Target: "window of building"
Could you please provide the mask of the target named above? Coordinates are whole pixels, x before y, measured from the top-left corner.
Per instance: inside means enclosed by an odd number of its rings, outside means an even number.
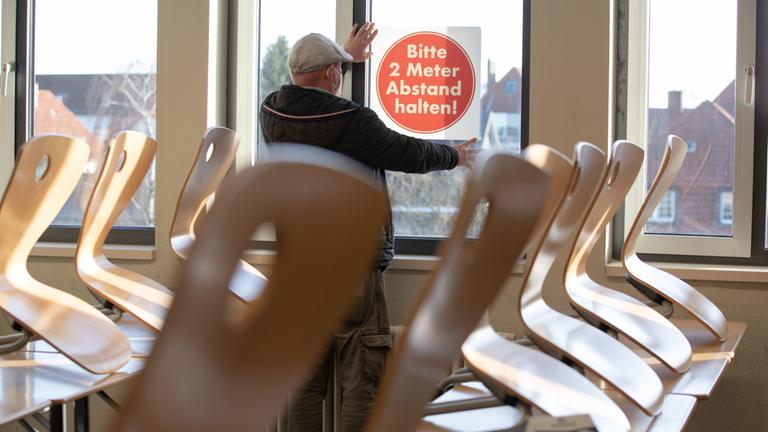
[[[725,225],[731,225],[733,222],[733,193],[729,191],[724,191],[719,193],[719,210],[718,208],[719,223]]]
[[[662,198],[649,220],[649,224],[658,225],[667,225],[675,223],[676,218],[677,196],[677,192],[674,190],[669,190]],[[657,228],[658,231],[664,228]]]
[[[157,0],[139,0],[128,2],[117,0],[28,0],[17,2],[18,23],[22,26],[16,30],[17,56],[16,67],[16,143],[20,145],[34,135],[45,133],[60,133],[84,140],[90,146],[91,154],[81,181],[43,238],[56,241],[74,241],[89,197],[98,175],[110,137],[122,130],[131,129],[155,137],[156,115]],[[155,208],[154,166],[115,225],[130,229],[130,233],[112,236],[109,240],[124,243],[150,243],[154,240]]]
[[[748,257],[751,253],[753,170],[755,130],[755,110],[754,81],[748,72],[756,63],[756,5],[754,0],[715,0],[704,3],[693,0],[668,1],[645,0],[636,2],[622,2],[628,9],[628,61],[626,113],[627,117],[626,137],[632,142],[645,143],[646,157],[644,169],[627,200],[624,225],[627,230],[659,168],[668,134],[678,135],[688,143],[688,154],[678,176],[673,183],[674,197],[666,197],[645,228],[639,248],[644,253]],[[731,223],[723,224],[718,217],[720,205],[719,191],[728,190],[732,197]]]

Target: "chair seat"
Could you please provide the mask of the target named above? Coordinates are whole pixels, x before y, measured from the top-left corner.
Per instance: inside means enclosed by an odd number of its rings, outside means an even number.
[[[94,291],[150,327],[158,331],[162,329],[166,313],[173,300],[173,292],[151,279],[103,260],[100,264],[86,265],[82,260],[77,270],[81,279]]]
[[[600,431],[612,431],[629,430],[629,422],[617,405],[601,390],[582,375],[559,361],[537,350],[510,341],[497,334],[489,325],[474,332],[463,345],[462,350],[465,360],[478,377],[493,388],[505,389],[507,394],[542,410],[547,414],[558,417],[584,414],[589,413]]]
[[[664,393],[690,395],[700,399],[708,399],[711,395],[724,372],[726,367],[734,357],[736,349],[746,329],[746,324],[739,322],[728,322],[728,334],[725,342],[721,342],[696,320],[672,320],[692,344],[693,350],[691,367],[684,374],[674,374],[655,359],[637,348],[634,349],[651,367],[661,379],[664,386]]]
[[[478,432],[493,431],[509,431],[516,430],[526,420],[526,414],[522,409],[513,406],[501,405],[502,406],[425,416],[417,430],[421,432],[444,431]],[[491,396],[490,391],[481,383],[477,381],[457,385],[433,401],[435,402],[453,402],[471,399],[480,396]]]
[[[675,373],[683,373],[691,364],[691,351],[685,336],[669,320],[653,309],[636,299],[623,293],[601,286],[585,276],[574,278],[568,286],[570,299],[573,307],[583,314],[606,325],[626,337],[658,359]]]
[[[657,414],[660,409],[662,388],[657,376],[653,372],[632,350],[599,330],[581,321],[555,311],[539,300],[539,307],[526,306],[522,313],[528,336],[547,352],[557,357],[565,357],[580,366],[591,371],[614,385],[616,389],[636,404],[649,415]]]
[[[101,374],[111,372],[120,368],[130,359],[130,346],[127,339],[109,319],[85,302],[69,294],[43,284],[26,275],[17,279],[9,274],[0,282],[0,307],[23,326],[50,343],[53,347],[65,354],[75,362],[92,373]]]
[[[693,317],[701,322],[723,341],[727,337],[728,331],[726,319],[721,311],[709,299],[685,282],[672,275],[645,263],[639,259],[635,253],[624,257],[624,265],[628,273],[632,278],[671,301],[678,307],[690,313]]]

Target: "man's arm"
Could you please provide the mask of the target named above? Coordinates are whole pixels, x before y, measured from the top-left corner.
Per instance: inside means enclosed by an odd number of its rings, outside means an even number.
[[[455,146],[451,146],[432,143],[421,139],[401,134],[388,128],[370,108],[360,108],[347,130],[342,144],[345,148],[339,150],[370,166],[381,169],[411,173],[424,173],[432,171],[452,169],[458,165],[470,166],[474,158],[474,152],[469,148],[477,139],[473,139]]]

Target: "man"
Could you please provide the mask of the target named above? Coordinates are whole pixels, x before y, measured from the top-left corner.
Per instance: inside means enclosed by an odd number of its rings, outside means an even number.
[[[470,148],[476,138],[455,146],[440,145],[400,134],[386,127],[372,110],[337,96],[341,89],[346,66],[351,62],[363,62],[372,56],[368,46],[378,33],[371,22],[354,27],[343,49],[330,39],[318,34],[310,34],[298,40],[291,50],[288,59],[292,83],[267,96],[262,104],[260,119],[263,136],[269,146],[282,142],[304,143],[326,148],[348,156],[370,167],[373,175],[386,191],[385,170],[418,173],[451,169],[459,165],[470,166],[474,159],[474,153]],[[381,249],[374,269],[365,285],[360,302],[336,337],[332,347],[316,373],[298,397],[288,419],[290,432],[322,431],[322,402],[325,397],[334,351],[338,354],[338,367],[341,390],[341,425],[343,431],[361,431],[370,411],[391,343],[388,315],[383,290],[383,274],[393,256],[393,230],[390,216],[387,226],[383,227]]]

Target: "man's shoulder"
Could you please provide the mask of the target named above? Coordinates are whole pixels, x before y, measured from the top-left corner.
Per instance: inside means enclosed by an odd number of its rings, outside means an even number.
[[[339,97],[319,89],[310,88],[293,85],[285,85],[265,98],[262,106],[271,109],[281,112],[298,115],[319,114],[317,113],[327,114],[344,111],[357,110],[363,108],[355,102]]]

